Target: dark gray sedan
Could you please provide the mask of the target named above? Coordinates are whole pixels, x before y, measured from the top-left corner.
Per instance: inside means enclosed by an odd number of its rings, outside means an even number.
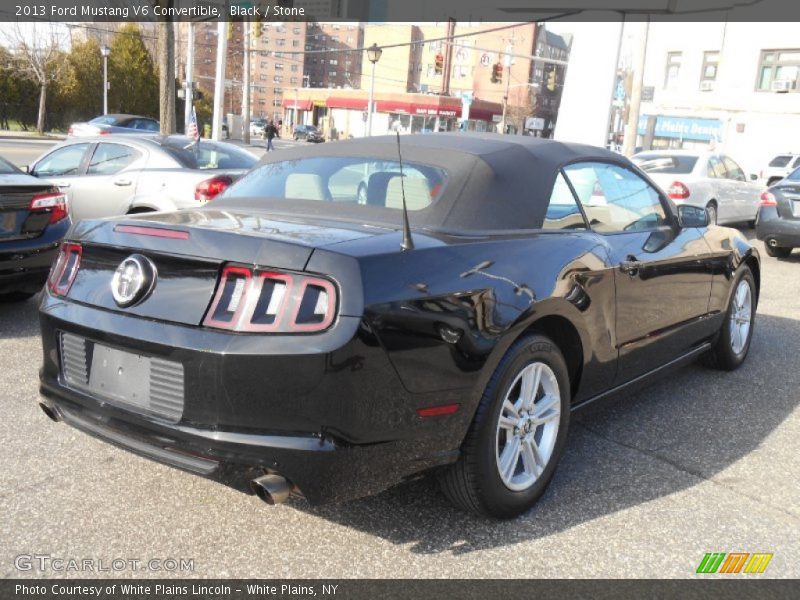
[[[154,133],[160,133],[160,122],[148,117],[126,114],[108,114],[99,116],[87,122],[73,123],[68,130],[68,135],[74,137],[90,137],[100,135],[127,133],[131,134]]]
[[[800,167],[762,193],[756,225],[757,238],[765,242],[767,254],[772,257],[785,258],[789,256],[793,249],[800,246]]]

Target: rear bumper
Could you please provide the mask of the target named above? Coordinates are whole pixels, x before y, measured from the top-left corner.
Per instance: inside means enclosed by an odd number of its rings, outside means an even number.
[[[20,291],[25,292],[37,292],[46,281],[50,267],[58,251],[59,244],[69,229],[70,223],[69,219],[65,219],[60,222],[49,226],[42,235],[34,239],[0,242],[0,293]]]
[[[800,220],[783,219],[779,214],[776,207],[762,207],[759,212],[756,224],[756,234],[758,239],[763,241],[768,240],[774,240],[778,247],[800,247]]]
[[[453,401],[453,394],[410,395],[400,383],[382,348],[359,333],[358,318],[327,346],[308,337],[297,349],[272,347],[266,339],[212,332],[198,328],[162,323],[65,302],[44,293],[41,309],[44,361],[40,374],[43,402],[65,422],[85,432],[133,452],[249,492],[248,482],[266,471],[278,473],[294,483],[311,503],[337,502],[376,493],[416,473],[454,461],[470,419],[466,411],[433,419],[419,419],[416,407]],[[62,330],[126,350],[180,362],[185,370],[184,411],[178,422],[169,422],[123,408],[66,385],[61,373],[57,338]],[[316,345],[321,352],[308,354]]]

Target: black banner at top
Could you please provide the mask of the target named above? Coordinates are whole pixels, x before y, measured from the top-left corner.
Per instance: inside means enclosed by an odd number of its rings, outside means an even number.
[[[184,21],[255,20],[266,22],[301,21],[398,22],[437,22],[452,18],[458,21],[509,22],[550,20],[597,21],[640,20],[673,21],[800,21],[800,3],[786,0],[46,0],[4,0],[0,9],[0,22],[141,22],[165,20]]]

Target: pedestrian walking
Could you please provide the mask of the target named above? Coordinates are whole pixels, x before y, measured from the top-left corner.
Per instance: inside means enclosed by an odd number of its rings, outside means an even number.
[[[274,137],[280,137],[280,132],[271,119],[265,127],[265,134],[267,141],[267,151],[271,151],[274,150],[273,141]]]

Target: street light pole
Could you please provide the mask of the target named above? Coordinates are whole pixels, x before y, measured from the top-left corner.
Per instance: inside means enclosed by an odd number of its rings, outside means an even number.
[[[368,59],[372,64],[370,89],[368,105],[367,137],[372,135],[372,128],[374,108],[374,97],[375,71],[376,65],[382,54],[382,50],[375,42],[371,47],[367,49],[367,55]]]
[[[110,47],[103,45],[100,50],[103,60],[103,113],[104,115],[108,114],[108,73],[107,69],[108,57],[110,53]]]

